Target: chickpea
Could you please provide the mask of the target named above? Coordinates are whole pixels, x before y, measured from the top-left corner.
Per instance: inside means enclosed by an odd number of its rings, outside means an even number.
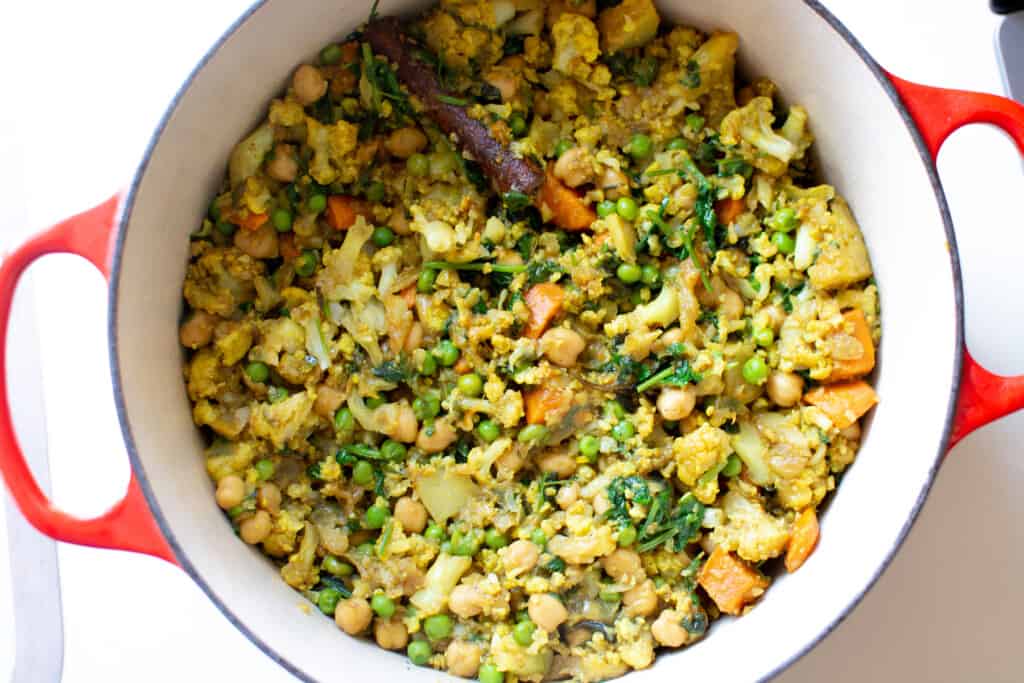
[[[279,254],[278,234],[269,220],[255,230],[238,229],[234,237],[234,245],[248,255],[258,259],[277,258]]]
[[[427,144],[427,138],[421,130],[415,127],[410,126],[394,130],[384,142],[384,146],[387,151],[394,156],[402,159],[406,159],[414,154],[423,150]]]
[[[560,600],[548,594],[535,594],[529,598],[527,610],[531,620],[541,628],[550,633],[555,631],[568,617],[568,611]]]
[[[730,319],[737,320],[743,316],[745,305],[740,295],[731,289],[726,288],[720,297],[719,309],[723,317]]]
[[[460,584],[453,589],[449,597],[448,605],[450,610],[459,617],[466,619],[479,615],[482,611],[484,597],[481,592],[477,587],[463,584]]]
[[[272,483],[265,483],[258,488],[257,495],[257,503],[259,507],[273,514],[279,512],[282,499],[282,495],[278,486]]]
[[[549,451],[536,458],[536,462],[541,471],[555,474],[560,478],[566,478],[572,475],[577,469],[577,463],[575,458],[567,453],[561,452],[551,452]]]
[[[469,679],[477,675],[481,658],[481,649],[478,645],[464,641],[452,640],[445,652],[445,659],[449,674]]]
[[[349,635],[357,635],[363,632],[369,625],[372,619],[372,611],[368,602],[361,598],[352,598],[339,602],[334,615],[336,624]]]
[[[595,513],[599,516],[605,515],[611,508],[611,504],[605,492],[602,491],[595,496],[593,503]]]
[[[234,475],[228,475],[218,481],[215,497],[218,504],[221,508],[226,510],[234,507],[240,504],[243,500],[245,496],[245,484],[241,477]]]
[[[181,326],[179,332],[179,338],[181,345],[194,350],[210,343],[213,337],[214,330],[218,322],[218,317],[197,308]]]
[[[585,339],[577,332],[567,327],[555,327],[545,332],[540,340],[540,348],[543,354],[554,364],[565,368],[573,367],[576,363],[578,357],[586,347]]]
[[[794,373],[777,371],[771,374],[767,381],[767,392],[769,397],[773,402],[782,407],[791,407],[797,404],[802,399],[804,383],[803,378]]]
[[[418,423],[413,410],[407,401],[403,400],[396,403],[385,404],[377,408],[374,413],[374,419],[382,433],[400,442],[409,443],[417,440]]]
[[[293,75],[292,84],[294,95],[300,104],[307,106],[317,101],[326,94],[328,85],[326,80],[316,66],[304,64],[297,68]]]
[[[374,623],[374,634],[376,641],[380,647],[389,650],[400,650],[406,647],[408,640],[408,633],[406,627],[398,617],[393,617],[390,619],[377,618]]]
[[[776,334],[787,316],[780,307],[775,305],[770,305],[763,308],[756,313],[754,317],[754,327],[757,329],[772,329]]]
[[[618,582],[623,583],[631,582],[635,584],[644,579],[646,575],[639,556],[635,551],[624,548],[618,548],[610,554],[602,558],[601,563],[606,573]]]
[[[595,175],[591,155],[585,147],[577,146],[569,149],[556,161],[553,170],[553,174],[567,185],[574,188],[593,181]]]
[[[424,330],[422,324],[418,322],[414,322],[411,326],[405,340],[403,347],[405,351],[410,353],[421,347],[424,339]]]
[[[392,211],[387,224],[396,234],[403,235],[411,234],[411,230],[409,220],[405,215],[404,210],[399,208]]]
[[[298,174],[298,164],[296,160],[295,149],[292,145],[283,144],[279,144],[275,146],[273,158],[267,163],[266,170],[270,177],[282,183],[289,183],[294,181]]]
[[[313,408],[318,415],[329,421],[333,420],[334,415],[341,406],[345,399],[345,394],[337,389],[322,383],[317,389],[316,397]]]
[[[404,496],[396,502],[394,510],[394,515],[397,520],[401,522],[403,530],[418,533],[422,532],[426,526],[427,520],[427,512],[425,507],[419,502],[408,496]]]
[[[320,527],[321,539],[321,545],[330,553],[337,556],[341,556],[348,550],[349,546],[348,534],[342,529],[337,527],[329,528]]]
[[[651,627],[651,631],[654,638],[658,643],[664,646],[677,648],[685,644],[688,638],[688,633],[681,624],[682,616],[676,610],[663,610]]]
[[[272,521],[269,513],[264,510],[259,510],[252,516],[242,522],[239,527],[239,533],[243,541],[248,544],[253,545],[260,543],[265,540],[269,536],[272,529]]]
[[[555,497],[556,502],[560,508],[564,510],[572,506],[579,499],[579,484],[573,483],[560,488]]]
[[[509,574],[521,574],[531,570],[538,561],[540,552],[538,546],[529,540],[517,540],[505,548],[499,551],[503,566]]]
[[[666,387],[661,390],[656,403],[658,411],[665,420],[682,420],[693,412],[696,402],[696,390],[692,385],[681,387]]]
[[[514,450],[506,452],[495,461],[495,465],[499,473],[499,477],[512,476],[525,465],[525,459],[517,452]]]
[[[606,198],[611,199],[615,199],[629,195],[629,181],[627,176],[620,171],[607,166],[598,181],[598,187],[604,191]]]
[[[649,579],[627,591],[623,595],[623,607],[626,614],[633,617],[638,616],[648,616],[654,612],[658,604],[658,599],[653,582]]]
[[[419,433],[415,440],[417,447],[427,453],[434,453],[441,452],[457,439],[457,435],[455,430],[447,419],[439,419],[434,421],[433,425],[425,426],[419,430]]]

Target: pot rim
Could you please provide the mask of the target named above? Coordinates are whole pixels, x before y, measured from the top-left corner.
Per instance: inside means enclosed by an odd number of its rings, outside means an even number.
[[[273,661],[300,680],[316,683],[315,679],[280,654],[239,619],[211,588],[192,564],[162,512],[149,482],[127,417],[116,329],[119,283],[126,230],[132,216],[136,195],[156,146],[175,111],[198,75],[221,48],[269,0],[255,0],[219,37],[190,72],[175,93],[152,133],[124,197],[111,259],[108,304],[109,359],[117,416],[131,465],[155,520],[182,569],[201,589],[228,621]],[[930,466],[927,478],[893,545],[862,590],[843,607],[826,627],[794,653],[763,674],[760,680],[768,680],[788,669],[836,629],[871,590],[892,562],[917,518],[932,487],[944,456],[948,450],[960,387],[964,344],[964,306],[961,265],[952,220],[935,163],[915,122],[884,70],[845,25],[817,0],[801,0],[805,5],[819,16],[852,49],[878,81],[908,129],[935,195],[946,236],[954,286],[955,350],[945,422],[938,449]]]

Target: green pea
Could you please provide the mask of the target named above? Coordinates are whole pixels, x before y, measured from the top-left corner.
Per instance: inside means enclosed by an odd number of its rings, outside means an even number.
[[[229,222],[225,221],[218,221],[215,225],[216,229],[222,234],[229,237],[233,235],[237,230],[237,226]]]
[[[596,211],[599,217],[604,218],[608,217],[616,212],[616,202],[612,200],[605,200],[597,203]]]
[[[554,150],[554,154],[556,157],[560,157],[566,152],[570,149],[574,147],[574,145],[572,141],[565,139],[560,139],[556,144]]]
[[[631,197],[621,197],[616,202],[616,211],[623,219],[632,221],[636,219],[639,213],[639,210],[635,200]]]
[[[619,402],[615,400],[610,400],[604,404],[604,410],[606,417],[612,417],[621,421],[626,415],[625,410]]]
[[[423,666],[427,664],[432,654],[432,650],[430,646],[426,641],[418,640],[414,640],[407,645],[407,654],[411,662],[417,666]]]
[[[332,575],[344,577],[350,576],[354,570],[352,566],[341,560],[337,557],[333,555],[326,555],[322,563],[323,569]]]
[[[359,554],[366,556],[372,555],[374,551],[374,542],[367,541],[359,545],[356,549]]]
[[[423,623],[423,630],[429,639],[433,641],[445,639],[451,635],[454,626],[453,621],[449,615],[445,614],[437,614],[426,618]]]
[[[774,215],[769,220],[770,225],[774,230],[782,232],[790,232],[800,223],[793,208],[787,207],[783,207],[776,211]]]
[[[485,544],[490,548],[495,550],[506,546],[508,542],[507,538],[501,533],[495,529],[487,529],[484,539]]]
[[[402,460],[406,457],[407,450],[406,446],[392,439],[388,439],[382,444],[380,449],[382,457],[391,461],[397,461]]]
[[[689,129],[695,133],[698,133],[703,129],[705,122],[704,117],[697,114],[688,114],[685,119],[686,124]]]
[[[394,601],[389,597],[381,593],[375,593],[371,599],[371,609],[379,616],[386,619],[394,615],[396,608]]]
[[[651,153],[652,147],[652,142],[650,137],[644,134],[635,134],[631,139],[627,148],[630,155],[636,159],[646,158]]]
[[[294,267],[296,274],[302,277],[308,277],[314,273],[319,260],[315,251],[311,250],[306,250],[296,259]]]
[[[635,434],[635,428],[631,421],[621,421],[612,428],[612,434],[616,440],[621,442],[632,438]]]
[[[648,264],[642,267],[641,279],[644,284],[651,285],[657,284],[661,276],[660,270],[654,264]]]
[[[459,377],[457,381],[457,387],[460,393],[469,397],[476,397],[480,396],[483,390],[483,381],[479,374],[475,373],[469,373]]]
[[[365,193],[366,199],[373,203],[381,202],[384,198],[386,189],[383,183],[379,181],[373,181],[367,188]]]
[[[390,515],[388,508],[382,505],[376,504],[367,509],[365,515],[365,526],[370,529],[379,529],[383,527]]]
[[[311,213],[318,214],[326,208],[327,204],[327,197],[320,193],[310,196],[307,200],[307,208]]]
[[[617,277],[623,282],[627,284],[633,284],[639,282],[642,276],[642,269],[640,266],[633,264],[623,263],[618,266],[616,273]]]
[[[361,460],[353,466],[352,475],[352,481],[357,485],[362,486],[366,486],[373,482],[374,478],[374,471],[373,467],[369,462]]]
[[[630,546],[636,541],[637,535],[637,530],[632,524],[621,529],[617,537],[618,546],[626,547]]]
[[[621,599],[621,593],[614,591],[608,590],[604,590],[599,592],[599,599],[604,602],[613,604],[618,603]]]
[[[687,149],[687,143],[685,139],[681,138],[676,138],[668,142],[667,149],[672,151],[683,150]]]
[[[522,428],[517,435],[517,440],[522,443],[538,441],[547,436],[548,430],[543,425],[533,424]]]
[[[394,241],[395,235],[391,229],[385,226],[379,226],[373,230],[371,238],[375,245],[382,248],[388,246]]]
[[[599,439],[592,435],[584,435],[579,441],[579,452],[590,462],[595,462],[597,458],[599,450]]]
[[[453,342],[449,340],[442,340],[437,346],[434,351],[435,356],[442,366],[449,367],[453,366],[459,360],[460,352]]]
[[[513,635],[515,642],[521,646],[526,647],[532,643],[533,637],[537,627],[531,620],[524,620],[516,624],[513,630]]]
[[[346,407],[341,407],[336,412],[334,416],[334,426],[339,431],[350,431],[354,429],[355,423],[354,417],[351,411]]]
[[[721,471],[724,476],[731,478],[740,474],[743,464],[740,458],[734,453],[729,455],[725,465]]]
[[[419,369],[419,373],[424,376],[432,376],[437,370],[437,362],[433,355],[427,352],[424,356]]]
[[[480,422],[477,426],[476,430],[479,437],[484,441],[489,443],[492,442],[498,438],[500,434],[500,429],[497,423],[488,419]]]
[[[287,232],[292,229],[293,221],[293,216],[291,211],[283,208],[279,208],[274,210],[271,216],[271,220],[275,229],[279,232]]]
[[[418,153],[412,155],[407,159],[406,166],[407,172],[411,175],[420,177],[425,176],[430,172],[430,161],[425,155]]]
[[[387,400],[382,396],[374,396],[365,398],[365,403],[367,407],[371,409],[375,409],[385,404]]]
[[[261,481],[265,481],[273,477],[276,468],[272,460],[264,458],[257,461],[254,466],[258,477]]]
[[[504,683],[504,673],[498,669],[494,664],[482,664],[478,671],[478,679],[479,683]]]
[[[421,421],[427,420],[437,416],[440,412],[441,404],[440,398],[434,392],[428,392],[421,396],[416,397],[413,402],[412,407],[416,418]]]
[[[764,328],[754,332],[753,337],[756,344],[762,347],[769,347],[774,341],[774,334],[771,328]]]
[[[789,255],[795,251],[795,241],[793,237],[783,232],[774,232],[771,238],[772,243],[775,245],[782,254]]]
[[[460,531],[456,531],[452,536],[451,541],[451,555],[471,557],[479,550],[480,542],[480,537],[479,533],[464,533]]]
[[[319,60],[322,65],[333,65],[339,63],[343,55],[341,47],[336,44],[329,44],[322,49],[319,54]]]
[[[341,598],[341,593],[337,590],[333,588],[327,588],[319,592],[317,600],[317,605],[321,612],[327,615],[334,615],[337,605]]]
[[[437,271],[432,269],[424,269],[420,274],[417,281],[417,291],[421,293],[429,293],[433,292],[437,275]]]
[[[268,399],[271,404],[279,403],[288,398],[289,392],[285,388],[274,386],[268,388]]]
[[[269,367],[264,363],[255,361],[250,363],[246,366],[245,371],[250,380],[257,383],[265,383],[269,377]]]
[[[445,538],[445,533],[443,528],[432,521],[426,530],[424,531],[424,537],[429,540],[439,542],[443,541]]]
[[[519,113],[513,113],[511,117],[508,120],[508,124],[512,135],[518,138],[526,134],[528,127],[525,118]]]
[[[537,545],[543,547],[547,542],[547,537],[545,533],[542,529],[538,527],[532,531],[530,536],[530,540]]]
[[[756,385],[762,384],[767,378],[769,370],[767,365],[761,357],[755,355],[748,359],[744,364],[742,368],[742,374],[745,381],[751,384]]]

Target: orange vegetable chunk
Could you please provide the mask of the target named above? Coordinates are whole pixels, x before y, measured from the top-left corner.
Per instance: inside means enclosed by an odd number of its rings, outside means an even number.
[[[768,580],[744,561],[725,550],[722,546],[717,546],[700,571],[698,582],[704,589],[724,614],[739,615],[744,606],[757,599],[769,584]]]
[[[365,219],[372,220],[372,215],[369,206],[363,201],[351,196],[341,195],[331,195],[327,201],[326,219],[330,226],[337,230],[346,230],[354,224],[358,216],[362,215]]]
[[[875,364],[875,351],[870,330],[863,312],[858,308],[844,313],[843,317],[848,326],[853,326],[851,334],[863,347],[864,352],[859,358],[849,359],[834,359],[829,381],[838,381],[863,376],[871,372]]]
[[[719,223],[726,226],[730,225],[745,211],[745,202],[741,199],[726,198],[715,202],[715,209],[717,218]]]
[[[535,340],[541,336],[553,320],[561,311],[564,298],[564,292],[561,286],[555,283],[543,282],[533,286],[526,292],[524,299],[529,312],[529,319],[524,330],[524,336]]]
[[[582,197],[574,190],[563,184],[549,169],[547,173],[538,198],[540,205],[546,205],[553,215],[551,221],[565,230],[574,231],[580,231],[588,229],[597,218],[595,211],[583,201]]]
[[[262,225],[266,223],[269,217],[267,213],[259,213],[243,212],[245,216],[240,216],[237,224],[244,230],[253,231],[259,229]]]
[[[558,410],[564,406],[568,397],[564,390],[546,386],[540,386],[523,393],[526,420],[528,424],[545,424],[548,413]]]
[[[852,425],[879,401],[878,396],[870,385],[862,380],[851,381],[819,386],[805,393],[804,400],[808,403],[816,406],[826,413],[838,429],[844,429]]]
[[[808,508],[799,514],[794,523],[785,560],[785,567],[789,573],[797,571],[804,563],[816,547],[819,536],[819,527],[815,509]]]

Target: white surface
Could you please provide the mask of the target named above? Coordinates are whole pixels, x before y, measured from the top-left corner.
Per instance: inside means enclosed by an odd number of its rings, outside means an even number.
[[[1014,579],[1024,564],[1015,513],[1024,512],[1014,495],[1024,481],[1019,445],[1024,419],[1016,415],[968,439],[949,459],[917,527],[890,571],[839,631],[781,679],[787,681],[912,679],[942,681],[1019,679],[1024,660],[1016,641],[1024,599]],[[14,55],[33,55],[32,63],[4,76],[8,93],[17,93],[17,110],[4,109],[27,152],[24,174],[30,223],[36,228],[97,201],[125,182],[155,120],[185,72],[245,3],[181,1],[165,16],[132,4],[110,0],[65,8],[53,22],[54,6],[19,6],[13,19],[0,15],[0,64],[28,64]],[[289,680],[227,623],[184,576],[155,560],[71,547],[62,548],[67,636],[66,681],[138,677],[159,681],[232,675],[260,681]],[[36,268],[55,489],[60,503],[81,515],[100,511],[121,492],[128,475],[107,385],[102,281],[85,264],[57,258]],[[969,331],[968,336],[977,357],[999,371],[1024,371],[1024,324],[1008,302],[1021,301],[1024,285],[1002,274],[1016,272],[1023,239],[1010,197],[1021,191],[1021,168],[1014,150],[996,132],[965,130],[948,143],[940,165],[958,226],[967,287]],[[864,3],[849,0],[827,3],[887,68],[909,79],[996,92],[1000,85],[990,38],[997,22],[980,4],[916,2]],[[116,18],[116,24],[82,29],[98,17]]]

